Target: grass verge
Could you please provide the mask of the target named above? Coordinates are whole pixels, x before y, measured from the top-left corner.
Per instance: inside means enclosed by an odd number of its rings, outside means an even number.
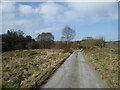
[[[99,73],[101,77],[108,86],[108,87],[113,88],[118,88],[119,86],[118,78],[120,78],[120,75],[118,73],[118,66],[119,68],[118,61],[119,61],[118,58],[118,54],[114,53],[110,50],[105,48],[101,48],[96,47],[88,49],[82,51],[82,52],[87,60],[92,64],[95,70]]]

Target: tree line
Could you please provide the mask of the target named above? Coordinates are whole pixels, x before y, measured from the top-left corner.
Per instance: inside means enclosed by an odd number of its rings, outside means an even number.
[[[8,30],[6,34],[3,34],[1,35],[2,39],[2,52],[14,50],[27,49],[32,48],[36,48],[36,45],[34,44],[36,44],[34,39],[31,39],[33,38],[29,35],[24,36],[24,32],[20,30],[16,31],[12,31]]]
[[[76,34],[75,35],[75,30],[68,26],[65,26],[62,31],[61,41],[54,41],[55,38],[53,34],[49,32],[43,32],[36,37],[36,39],[34,39],[29,35],[27,35],[25,36],[23,31],[19,30],[18,31],[14,31],[8,30],[7,33],[0,35],[0,38],[2,38],[2,52],[10,51],[14,50],[29,49],[63,49],[68,52],[71,52],[71,50],[76,49],[85,48],[83,49],[89,48],[95,46],[101,47],[101,48],[105,46],[105,42],[103,38],[96,39],[88,37],[86,39],[78,41],[70,41],[73,40]]]

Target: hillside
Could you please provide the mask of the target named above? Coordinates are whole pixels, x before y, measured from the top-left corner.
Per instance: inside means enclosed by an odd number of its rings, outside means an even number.
[[[52,74],[59,66],[69,55],[69,53],[63,53],[63,50],[59,49],[51,50],[53,49],[35,49],[33,50],[19,50],[8,52],[6,52],[2,54],[3,62],[2,69],[3,67],[3,76],[2,80],[3,88],[31,88],[41,84],[44,80]]]

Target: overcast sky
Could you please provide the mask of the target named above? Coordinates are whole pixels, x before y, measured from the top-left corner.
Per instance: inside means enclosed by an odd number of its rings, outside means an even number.
[[[62,30],[66,25],[71,27],[72,28],[76,31],[76,35],[74,40],[80,40],[84,38],[85,37],[90,36],[95,38],[104,37],[106,41],[107,40],[118,40],[118,3],[116,2],[105,2],[101,3],[89,2],[46,2],[26,2],[28,3],[24,2],[20,3],[21,2],[15,2],[11,3],[5,2],[7,3],[2,3],[2,7],[3,11],[2,16],[3,14],[2,25],[2,33],[6,33],[8,29],[11,30],[20,30],[24,31],[25,35],[30,35],[34,38],[36,38],[38,34],[39,34],[43,32],[50,32],[55,36],[55,40],[60,40]]]

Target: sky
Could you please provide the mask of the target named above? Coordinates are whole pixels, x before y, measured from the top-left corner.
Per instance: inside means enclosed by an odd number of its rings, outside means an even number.
[[[67,26],[68,26],[75,30],[76,34],[74,40],[81,40],[86,37],[90,37],[97,38],[102,37],[107,41],[114,41],[118,40],[118,3],[116,2],[5,2],[3,3],[2,4],[2,8],[0,8],[2,11],[2,24],[0,21],[0,26],[2,26],[2,32],[0,32],[1,34],[7,32],[7,30],[11,30],[15,31],[18,30],[22,30],[25,34],[26,35],[30,35],[34,38],[35,38],[40,34],[43,32],[50,32],[54,35],[55,39],[55,41],[59,41],[61,36],[62,36],[62,31],[66,25]],[[0,4],[1,6],[1,2]]]

